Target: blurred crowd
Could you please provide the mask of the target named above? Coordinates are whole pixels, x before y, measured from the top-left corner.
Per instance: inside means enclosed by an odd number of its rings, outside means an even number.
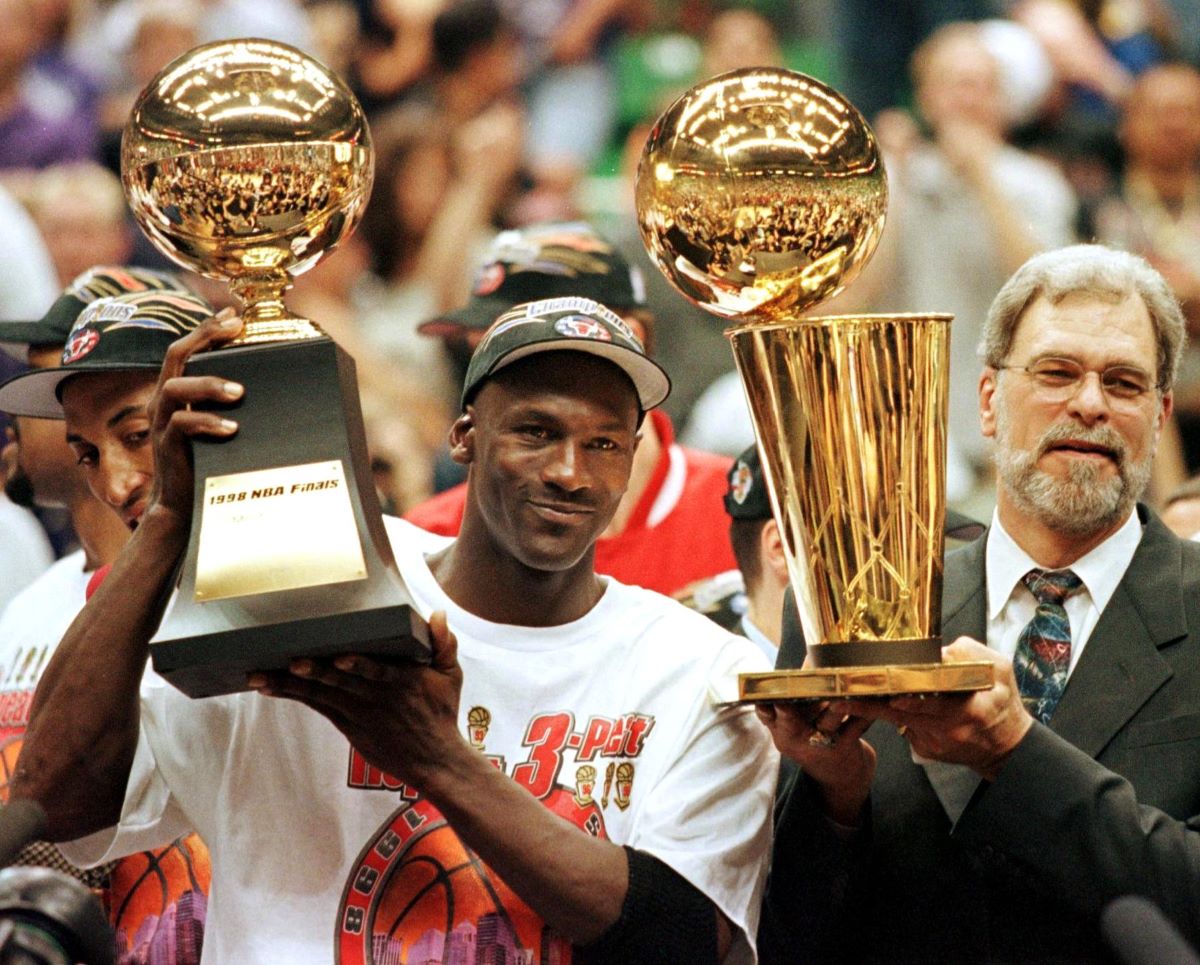
[[[348,79],[369,114],[376,153],[376,181],[364,222],[351,240],[297,282],[288,304],[332,333],[357,359],[377,483],[390,511],[402,512],[458,479],[443,451],[469,346],[417,332],[419,324],[462,305],[476,288],[479,260],[498,231],[537,222],[587,219],[641,269],[655,323],[655,352],[675,383],[667,409],[685,443],[734,456],[753,439],[721,322],[686,304],[650,265],[636,228],[631,183],[648,126],[673,98],[701,78],[746,65],[784,65],[816,75],[844,92],[872,121],[887,162],[892,198],[881,248],[862,279],[825,310],[953,311],[949,496],[952,505],[985,517],[992,470],[975,422],[976,344],[986,308],[1004,278],[1036,250],[1096,239],[1145,255],[1173,284],[1193,327],[1200,323],[1200,0],[594,0],[0,0],[0,309],[0,318],[35,318],[83,268],[101,263],[167,267],[130,220],[118,179],[120,134],[139,90],[170,60],[201,42],[237,36],[267,36],[306,49]],[[1159,502],[1200,467],[1200,343],[1185,355],[1174,423],[1161,450],[1151,495]],[[225,286],[197,280],[208,299],[228,304]],[[3,359],[0,377],[20,364]]]

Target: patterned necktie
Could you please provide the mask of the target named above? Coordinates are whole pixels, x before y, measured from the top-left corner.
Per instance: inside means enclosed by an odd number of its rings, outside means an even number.
[[[1021,579],[1037,600],[1035,615],[1019,636],[1014,659],[1014,672],[1024,704],[1031,714],[1042,723],[1048,723],[1066,686],[1070,661],[1071,639],[1068,615],[1063,604],[1068,597],[1082,587],[1082,581],[1072,570],[1048,571],[1033,569]]]

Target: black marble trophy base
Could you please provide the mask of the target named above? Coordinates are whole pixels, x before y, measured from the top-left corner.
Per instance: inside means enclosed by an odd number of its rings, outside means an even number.
[[[227,408],[240,427],[232,440],[194,440],[195,496],[191,536],[177,584],[151,648],[154,670],[189,696],[200,697],[245,690],[249,671],[281,669],[294,657],[324,657],[351,652],[421,662],[429,661],[428,627],[415,610],[395,564],[372,481],[352,359],[329,338],[236,346],[194,356],[187,364],[187,375],[214,375],[242,383],[246,390],[242,400]],[[286,478],[288,468],[340,460],[361,546],[365,576],[314,585],[238,595],[236,589],[219,598],[196,600],[197,560],[205,521],[206,479],[270,470]],[[226,525],[217,544],[219,554],[239,554],[235,529]]]

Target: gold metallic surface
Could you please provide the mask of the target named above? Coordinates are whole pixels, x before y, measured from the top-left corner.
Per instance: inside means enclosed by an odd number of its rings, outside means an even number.
[[[338,77],[300,50],[272,41],[247,39],[217,42],[196,48],[165,67],[140,95],[123,134],[121,150],[122,181],[133,214],[154,245],[178,265],[227,282],[243,303],[247,342],[318,336],[316,327],[289,314],[281,299],[293,276],[308,270],[355,228],[367,204],[373,176],[373,153],[365,115],[353,94]]]
[[[779,698],[950,690],[991,685],[991,668],[947,668],[937,663],[940,644],[949,315],[810,317],[807,312],[851,283],[880,241],[887,204],[886,176],[873,134],[859,112],[837,92],[814,78],[781,69],[753,68],[711,78],[680,97],[655,124],[641,158],[636,193],[638,220],[646,246],[668,279],[697,305],[734,323],[728,334],[747,397],[776,521],[779,525],[813,671],[789,672]]]
[[[886,177],[874,136],[860,113],[839,92],[806,75],[777,68],[750,68],[717,76],[689,90],[664,113],[651,132],[639,164],[636,193],[639,226],[647,248],[668,279],[688,298],[722,318],[778,320],[793,318],[839,291],[854,278],[875,248],[882,231],[887,199]]]
[[[926,639],[940,637],[949,332],[949,315],[867,316],[809,318],[794,324],[743,325],[728,331],[754,423],[766,478],[808,644]]]
[[[334,460],[206,478],[195,579],[195,601],[201,602],[366,579],[367,572],[342,462]]]
[[[748,703],[790,700],[824,700],[859,697],[889,697],[907,694],[968,692],[990,689],[994,683],[994,666],[989,660],[952,663],[831,668],[815,670],[784,670],[769,672],[741,674],[739,678],[739,702]]]

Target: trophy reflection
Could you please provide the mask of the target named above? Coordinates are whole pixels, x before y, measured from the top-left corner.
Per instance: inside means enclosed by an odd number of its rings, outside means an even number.
[[[934,314],[809,317],[804,313],[845,288],[871,256],[881,235],[887,204],[886,176],[873,134],[857,110],[837,92],[811,77],[776,68],[750,68],[714,77],[686,93],[657,120],[640,160],[636,193],[639,223],[646,246],[671,283],[698,306],[734,323],[727,331],[746,394],[775,517],[779,526],[808,651],[807,668],[741,676],[742,700],[803,699],[985,689],[994,682],[991,663],[942,663],[940,653],[949,331],[950,316]]]
[[[429,638],[395,566],[371,476],[353,361],[311,321],[293,316],[282,301],[293,276],[309,269],[355,229],[370,195],[374,159],[365,115],[345,84],[310,56],[281,43],[249,39],[210,43],[187,53],[163,69],[139,96],[123,135],[120,163],[127,199],[140,226],[159,250],[178,265],[227,282],[241,303],[245,330],[233,344],[189,359],[186,373],[216,375],[245,384],[244,402],[232,406],[240,431],[229,441],[196,440],[193,444],[196,485],[192,530],[176,589],[151,648],[155,670],[192,697],[243,690],[247,671],[283,668],[292,657],[354,652],[427,659]]]

